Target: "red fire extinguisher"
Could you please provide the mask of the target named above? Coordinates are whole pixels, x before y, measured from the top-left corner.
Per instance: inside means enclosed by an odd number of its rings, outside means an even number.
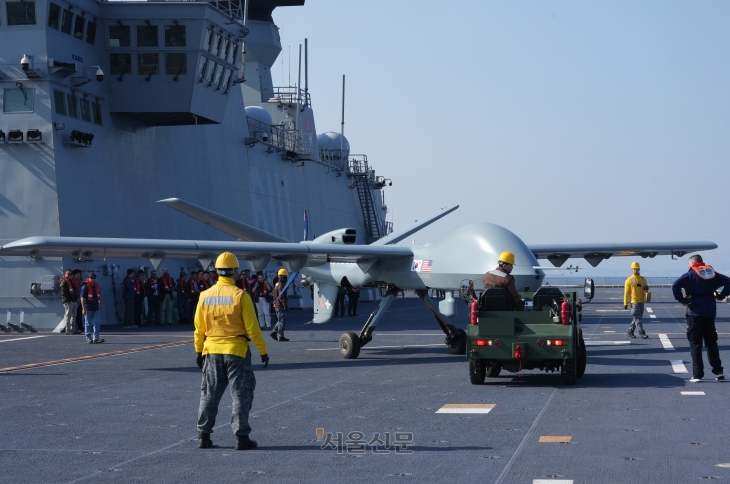
[[[565,299],[563,299],[561,306],[561,323],[565,325],[570,324],[570,320],[571,312],[570,303]]]
[[[477,325],[478,323],[478,302],[476,299],[472,299],[472,301],[470,305],[470,324],[473,325]]]

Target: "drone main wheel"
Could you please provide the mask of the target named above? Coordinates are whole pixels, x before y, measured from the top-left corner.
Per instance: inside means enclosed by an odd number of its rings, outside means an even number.
[[[449,348],[450,352],[455,355],[466,355],[466,342],[467,336],[466,332],[462,329],[456,329],[456,337],[454,342]]]
[[[352,332],[345,332],[341,337],[339,341],[339,350],[342,357],[346,359],[355,359],[359,356],[360,350],[360,343],[359,334]]]

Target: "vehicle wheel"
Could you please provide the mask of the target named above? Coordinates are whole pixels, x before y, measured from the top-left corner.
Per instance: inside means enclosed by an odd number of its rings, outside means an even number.
[[[341,337],[339,343],[339,348],[341,356],[346,359],[355,359],[359,356],[360,350],[360,345],[359,334],[352,332],[345,332]]]
[[[470,382],[475,385],[479,385],[483,384],[485,380],[486,368],[486,360],[477,360],[469,359],[469,370]]]
[[[571,385],[575,384],[576,380],[576,358],[566,358],[563,362],[561,369],[562,384],[567,385]]]
[[[585,372],[587,361],[586,346],[583,338],[581,333],[579,338],[578,355],[577,369],[576,376],[579,378],[583,376]]]
[[[453,345],[449,347],[450,352],[455,355],[466,355],[466,340],[467,336],[465,331],[461,329],[456,329],[456,340]]]
[[[487,375],[488,377],[493,378],[498,377],[502,369],[502,365],[499,363],[494,363],[494,364],[490,366],[488,365],[486,369]]]

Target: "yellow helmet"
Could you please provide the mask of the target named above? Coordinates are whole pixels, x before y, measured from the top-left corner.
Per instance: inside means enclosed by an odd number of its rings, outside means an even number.
[[[284,268],[280,268],[277,274],[279,276],[288,276],[288,273],[286,269]]]
[[[237,257],[233,254],[229,252],[225,252],[220,254],[216,261],[215,266],[216,269],[233,269],[239,267],[239,263]]]
[[[639,262],[635,261],[631,263],[631,269],[640,269],[640,265]]]
[[[515,261],[515,257],[513,253],[505,251],[501,253],[499,257],[499,261],[505,263],[514,265]]]

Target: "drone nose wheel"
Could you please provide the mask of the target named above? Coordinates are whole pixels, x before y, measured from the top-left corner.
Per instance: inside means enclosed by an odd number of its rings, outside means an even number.
[[[346,359],[356,359],[359,355],[361,346],[360,343],[360,338],[358,334],[353,332],[345,332],[341,337],[339,341],[339,350],[342,357]]]

